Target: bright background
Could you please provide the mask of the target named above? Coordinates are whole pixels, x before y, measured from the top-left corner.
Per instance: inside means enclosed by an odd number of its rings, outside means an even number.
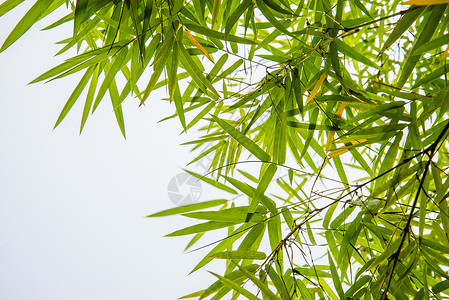
[[[71,25],[45,32],[38,31],[53,22],[48,20],[39,23],[15,44],[0,55],[0,300],[38,299],[174,299],[207,286],[214,278],[201,270],[189,276],[189,272],[205,252],[183,253],[188,238],[162,238],[166,234],[193,222],[176,217],[151,219],[144,216],[173,206],[167,195],[167,184],[193,157],[188,148],[179,144],[194,137],[180,134],[180,125],[177,120],[161,123],[156,122],[175,111],[173,105],[159,101],[161,94],[152,94],[145,107],[138,108],[137,100],[127,99],[124,108],[127,141],[121,137],[109,99],[104,99],[95,114],[88,119],[82,135],[78,134],[83,104],[82,97],[59,127],[52,131],[54,123],[80,76],[75,76],[45,84],[26,84],[50,68],[62,62],[64,57],[52,57],[60,48],[55,42],[70,37]],[[32,3],[27,1],[12,12],[0,18],[0,44]],[[202,201],[212,199],[215,192],[203,185]]]

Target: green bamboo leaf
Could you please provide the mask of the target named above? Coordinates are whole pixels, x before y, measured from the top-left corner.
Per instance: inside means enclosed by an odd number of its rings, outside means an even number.
[[[228,68],[218,75],[217,75],[215,80],[212,82],[216,82],[217,81],[225,78],[243,64],[243,59],[239,59]]]
[[[109,17],[105,14],[100,13],[102,12],[97,12],[96,15],[100,18],[107,24],[115,31],[119,30],[119,32],[123,32],[124,34],[133,35],[136,33],[134,29],[121,22],[120,19],[115,20]]]
[[[260,260],[265,260],[266,258],[266,254],[262,252],[252,251],[243,251],[237,250],[239,251],[231,251],[219,252],[212,255],[211,256],[211,257],[219,259],[223,259],[232,260],[232,259],[237,260],[241,259]]]
[[[350,287],[346,292],[345,295],[346,296],[342,298],[346,299],[352,297],[356,292],[366,284],[374,279],[372,277],[368,275],[365,275],[360,278],[353,284]]]
[[[369,12],[366,8],[362,3],[360,0],[350,0],[350,2],[354,4],[356,6],[368,16],[372,19],[372,17]]]
[[[99,66],[101,65],[97,65],[94,69],[94,73],[93,73],[91,82],[86,97],[85,105],[84,106],[82,118],[80,128],[80,134],[81,134],[88,117],[91,109],[94,97],[94,94],[97,86],[99,74],[101,73],[102,67]]]
[[[212,272],[209,272],[212,274],[216,277],[227,286],[242,295],[251,300],[260,300],[260,299],[248,291],[246,290],[238,284],[231,280],[225,277],[223,277],[219,275]]]
[[[122,134],[126,140],[125,127],[123,113],[121,105],[121,101],[120,96],[118,92],[117,85],[115,81],[115,79],[113,79],[110,84],[108,88],[109,93],[111,100],[113,108],[117,123],[118,124]],[[95,102],[94,105],[95,107]]]
[[[247,184],[230,177],[226,176],[222,176],[228,181],[235,187],[251,198],[255,195],[256,189]],[[273,214],[277,214],[277,210],[275,202],[270,199],[266,196],[262,195],[261,201],[264,206]]]
[[[182,236],[185,235],[193,234],[215,230],[224,228],[237,224],[236,222],[219,222],[211,221],[209,222],[201,223],[178,230],[166,235],[166,237]]]
[[[35,3],[28,11],[22,19],[20,20],[6,39],[0,49],[0,53],[5,50],[15,42],[38,21],[41,17],[52,4],[56,0],[40,0],[35,2]],[[13,1],[13,3],[5,4],[4,9],[9,6],[11,10],[15,6]]]
[[[223,184],[218,181],[199,174],[192,172],[193,171],[183,170],[190,174],[207,183],[211,185],[224,191],[228,192],[232,194],[237,194],[237,192],[233,189]]]
[[[293,169],[288,169],[288,174],[290,185],[292,185],[293,181],[294,172]]]
[[[127,48],[125,48],[120,51],[110,67],[105,73],[106,73],[106,75],[100,87],[98,92],[93,106],[92,113],[95,111],[106,92],[109,88],[117,74],[123,66],[127,61],[126,58],[128,53]]]
[[[426,238],[422,238],[422,244],[428,247],[439,251],[443,253],[448,254],[449,252],[449,247],[444,245],[437,242],[432,241]]]
[[[421,79],[417,80],[417,82],[413,85],[412,89],[415,89],[441,77],[448,73],[449,73],[449,64],[445,64],[445,65],[421,77]]]
[[[333,214],[336,208],[337,208],[338,202],[333,204],[327,209],[324,219],[323,217],[323,227],[325,228],[329,228],[329,224]]]
[[[65,52],[72,47],[77,44],[78,44],[83,41],[87,35],[91,34],[94,29],[98,24],[101,20],[98,18],[94,18],[93,20],[89,20],[87,26],[84,27],[82,31],[75,35],[71,39],[60,51],[58,51],[56,55],[59,55]]]
[[[194,236],[187,245],[184,250],[185,252],[193,246],[205,233],[203,232],[201,233],[199,233]]]
[[[381,53],[383,52],[393,44],[396,40],[400,38],[403,34],[416,20],[421,14],[424,11],[425,7],[423,6],[421,7],[412,7],[404,14],[396,25],[393,31],[388,35],[388,39],[387,40],[382,48]]]
[[[72,12],[51,24],[43,28],[42,31],[53,29],[60,26],[65,23],[72,21],[74,18],[74,13]]]
[[[411,55],[416,55],[431,51],[431,50],[447,45],[449,42],[449,34],[446,34],[429,42],[417,48],[412,51]]]
[[[84,20],[87,9],[87,8],[89,1],[90,0],[77,0],[76,2],[74,14],[74,36],[78,33],[80,26],[80,25]]]
[[[272,249],[276,249],[281,242],[282,238],[281,223],[281,219],[279,215],[280,214],[271,214],[269,219],[267,223],[267,228],[268,236],[271,248]],[[283,251],[279,251],[276,255],[276,261],[278,262],[277,269],[279,273],[282,273]]]
[[[283,8],[278,4],[275,1],[271,0],[262,0],[265,4],[275,11],[281,14],[293,16],[296,14],[291,11]]]
[[[309,129],[310,129],[308,134],[303,148],[301,152],[301,157],[305,157],[303,156],[306,154],[309,147],[313,139],[314,132],[312,131],[314,130],[317,123],[319,112],[319,110],[317,106],[312,112],[309,112]]]
[[[275,173],[276,173],[277,169],[277,165],[271,163],[265,171],[258,185],[255,193],[253,198],[251,200],[250,205],[248,209],[248,214],[246,222],[248,222],[252,217],[252,216],[259,204],[263,195],[264,195],[266,190],[271,182]]]
[[[246,235],[242,242],[240,244],[237,250],[242,251],[256,250],[259,249],[260,243],[261,243],[264,236],[265,228],[265,223],[263,222],[258,222],[258,224],[254,225],[251,229]],[[234,266],[229,265],[228,268],[234,268]]]
[[[26,0],[7,0],[1,4],[0,7],[0,17],[7,13]]]
[[[215,253],[220,252],[227,250],[231,248],[234,242],[244,235],[247,231],[248,230],[254,226],[254,224],[252,223],[245,223],[233,231],[232,235],[230,235],[225,239],[224,239],[220,242],[206,255],[203,258],[193,269],[191,272],[192,273],[196,271],[204,266],[213,260],[210,256]]]
[[[383,69],[380,67],[371,60],[354,50],[354,47],[351,47],[343,42],[343,41],[336,39],[334,42],[336,43],[338,50],[339,51],[344,54],[366,65],[381,70],[379,69]]]
[[[217,124],[240,144],[254,155],[260,160],[264,162],[268,162],[272,159],[267,153],[260,148],[257,144],[231,125],[225,121],[213,115],[211,116]]]
[[[351,214],[354,211],[355,207],[356,206],[349,206],[342,212],[331,222],[330,227],[330,228],[334,229],[338,229],[341,225]]]
[[[222,205],[228,202],[229,201],[224,199],[220,199],[218,200],[214,200],[206,201],[188,205],[171,208],[166,210],[149,215],[146,217],[162,217],[167,216],[176,215],[189,212],[194,211],[200,210],[217,206]]]
[[[340,279],[340,277],[337,272],[337,270],[335,266],[335,264],[329,252],[328,253],[328,259],[334,285],[340,299],[345,299],[344,293]]]
[[[203,290],[195,292],[194,292],[181,297],[178,299],[184,299],[197,298],[202,295],[202,293],[205,291]]]
[[[329,48],[329,52],[330,60],[333,70],[337,76],[337,77],[341,82],[342,76],[341,68],[340,64],[340,60],[338,56],[338,46],[336,42],[334,41],[330,43]]]
[[[338,297],[330,287],[326,281],[321,277],[317,278],[319,283],[323,290],[324,291],[326,292],[328,297],[333,300],[339,300],[339,298]]]
[[[296,282],[295,282],[299,289],[300,293],[303,298],[307,300],[311,300],[315,299],[310,293],[310,291],[304,283],[300,280],[296,280]]]
[[[183,128],[184,128],[184,132],[186,129],[187,131],[185,118],[184,111],[184,107],[178,84],[177,82],[173,84],[175,85],[174,95],[174,100],[176,109],[176,113],[180,121]]]
[[[105,52],[95,56],[81,63],[58,75],[49,80],[50,81],[62,78],[80,71],[89,67],[97,64],[104,61],[105,60],[117,53],[114,51],[110,51],[112,52]]]
[[[256,44],[256,42],[251,40],[233,35],[227,35],[223,33],[204,27],[191,23],[186,22],[185,24],[184,22],[185,27],[194,32],[202,34],[211,38],[215,38],[221,40],[242,44]]]
[[[414,49],[417,49],[428,42],[432,37],[438,25],[447,5],[437,5],[433,7],[432,12],[429,17],[424,27],[410,53],[413,53]],[[401,68],[401,74],[396,87],[402,88],[412,73],[421,56],[420,54],[416,55],[410,54],[405,61],[403,66]]]
[[[168,90],[170,98],[170,101],[173,101],[176,88],[177,88],[177,78],[179,58],[179,48],[177,40],[173,45],[172,55],[171,59],[171,63],[168,74]],[[178,113],[178,105],[176,105],[177,111]]]
[[[267,273],[280,295],[282,300],[288,300],[292,299],[292,298],[287,290],[284,277],[282,279],[281,276],[277,274],[275,270],[268,264],[267,263],[265,268]]]
[[[228,209],[217,211],[206,211],[198,212],[184,213],[183,216],[204,220],[216,221],[225,222],[235,222],[240,223],[244,222],[246,217],[247,207],[243,206],[243,207],[230,208]],[[250,221],[253,222],[263,222],[267,218],[262,215],[259,208],[257,213],[254,214]]]
[[[78,65],[79,65],[79,61],[70,60],[72,61],[67,61],[55,67],[41,75],[29,83],[29,84],[36,83],[43,80],[53,77],[61,73]]]
[[[105,46],[105,47],[86,52],[82,54],[76,56],[69,59],[63,63],[55,67],[44,73],[29,83],[30,84],[45,80],[56,76],[59,74],[63,74],[68,71],[72,70],[74,68],[79,66],[83,63],[88,61],[93,58],[97,58],[95,63],[98,63],[98,58],[105,59],[110,56],[114,55],[119,47],[120,46],[116,46],[112,48]]]
[[[436,284],[436,285],[432,287],[432,292],[436,294],[445,291],[447,289],[449,289],[449,280],[445,280],[445,281],[440,282]]]
[[[352,255],[354,248],[354,246],[359,236],[360,232],[362,228],[361,223],[363,213],[359,213],[355,219],[351,222],[345,234],[341,243],[339,255],[337,260],[336,260],[338,267],[341,271],[341,281],[343,281],[347,275],[347,269],[350,263],[349,259]],[[343,294],[343,291],[340,292]]]
[[[269,289],[268,285],[256,277],[253,273],[246,269],[246,267],[241,266],[235,263],[235,264],[243,274],[253,282],[261,291],[263,296],[267,297],[267,299],[276,300],[280,299]]]
[[[224,141],[222,141],[209,148],[205,151],[200,154],[187,164],[187,166],[205,157],[211,153],[215,151],[219,148],[223,146],[226,142]]]
[[[215,282],[205,290],[204,291],[199,299],[203,299],[209,296],[220,289],[225,285],[220,281],[219,280]],[[234,271],[229,273],[224,276],[225,277],[229,279],[238,284],[241,284],[245,278],[245,277],[240,270],[236,270]],[[253,273],[259,268],[259,265],[255,264],[250,264],[252,265],[247,266],[247,270],[248,270]]]
[[[92,76],[94,69],[93,67],[90,67],[85,73],[76,87],[69,98],[62,110],[54,126],[55,129],[66,116],[67,114],[71,109],[80,95],[82,91],[83,91],[89,80]]]
[[[239,19],[242,14],[252,5],[253,5],[253,0],[243,0],[232,13],[228,18],[225,27],[225,36],[229,36],[229,33]]]
[[[167,58],[171,52],[175,39],[171,30],[171,35],[166,36],[165,39],[155,55],[153,63],[153,72],[151,77],[146,87],[141,100],[142,105],[146,100],[154,88],[156,83],[159,78],[166,63]]]
[[[257,7],[266,18],[272,25],[283,33],[290,36],[294,37],[281,22],[279,22],[271,12],[269,9],[262,0],[256,0]]]
[[[209,80],[203,75],[200,69],[197,65],[193,60],[190,55],[181,43],[179,43],[179,49],[180,49],[183,56],[181,57],[181,61],[183,65],[183,66],[189,74],[196,82],[200,87],[203,85],[205,86],[211,91],[218,97],[220,97],[220,96]],[[206,92],[205,90],[202,92]]]
[[[212,101],[199,113],[198,113],[186,127],[185,130],[187,130],[192,127],[197,123],[207,114],[214,108],[215,104],[216,103]],[[210,149],[206,150],[207,151]]]

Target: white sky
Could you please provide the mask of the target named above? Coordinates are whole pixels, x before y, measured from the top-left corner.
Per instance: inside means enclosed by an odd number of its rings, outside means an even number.
[[[79,75],[44,85],[40,83],[26,86],[31,80],[61,62],[62,58],[52,56],[61,48],[54,43],[69,36],[71,27],[45,32],[38,31],[52,22],[44,21],[35,26],[19,41],[0,55],[0,213],[0,299],[16,300],[29,299],[174,299],[207,286],[213,279],[205,270],[186,276],[205,252],[183,254],[188,238],[162,238],[166,234],[192,223],[179,217],[148,219],[143,216],[174,206],[167,197],[167,184],[193,156],[188,153],[189,148],[178,144],[193,137],[180,136],[180,126],[177,120],[156,124],[158,120],[174,111],[173,107],[158,101],[156,94],[149,99],[147,106],[138,108],[137,101],[128,99],[124,106],[127,140],[123,139],[116,123],[109,100],[105,99],[93,116],[88,120],[83,135],[78,135],[83,104],[82,97],[56,131],[52,129],[61,109],[74,87]],[[31,4],[27,3],[0,19],[0,44]],[[215,191],[204,188],[202,200],[212,199]]]

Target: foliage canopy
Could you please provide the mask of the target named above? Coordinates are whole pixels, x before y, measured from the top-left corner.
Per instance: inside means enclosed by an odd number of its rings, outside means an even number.
[[[132,94],[140,105],[150,100],[152,90],[166,88],[169,101],[174,104],[177,113],[166,118],[178,118],[184,132],[194,127],[202,133],[202,138],[189,142],[193,150],[201,149],[194,161],[209,158],[210,174],[190,174],[230,194],[229,199],[217,199],[171,209],[150,216],[180,215],[198,220],[196,224],[169,234],[173,236],[193,235],[187,249],[198,247],[207,232],[226,228],[224,239],[209,244],[205,256],[192,271],[198,270],[214,260],[226,260],[222,274],[211,273],[218,280],[209,287],[184,297],[220,299],[230,294],[233,300],[240,295],[249,299],[372,299],[449,298],[449,191],[448,162],[449,96],[448,91],[449,11],[446,0],[428,1],[301,0],[77,0],[37,0],[4,42],[0,51],[7,49],[33,25],[57,9],[66,9],[67,15],[43,29],[51,29],[68,22],[73,22],[73,35],[59,43],[63,45],[58,54],[76,50],[75,55],[37,78],[32,82],[49,81],[82,72],[82,77],[64,106],[55,126],[61,122],[82,94],[84,99],[80,131],[108,92],[120,130],[125,136],[125,125],[121,103]],[[7,0],[0,5],[0,17],[23,1]]]

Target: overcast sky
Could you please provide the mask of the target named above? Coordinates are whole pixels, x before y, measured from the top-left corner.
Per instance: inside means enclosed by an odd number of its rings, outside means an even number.
[[[144,218],[149,214],[175,206],[167,196],[168,183],[193,156],[188,152],[189,148],[178,145],[193,136],[180,136],[180,126],[177,120],[157,124],[158,120],[174,111],[173,106],[159,101],[161,94],[154,94],[146,106],[138,108],[137,100],[128,99],[124,106],[127,140],[123,139],[116,123],[110,102],[105,98],[95,114],[88,120],[82,136],[78,135],[83,103],[81,99],[58,128],[52,130],[59,113],[74,87],[79,76],[44,84],[26,84],[63,60],[52,56],[61,48],[54,43],[70,36],[70,26],[48,32],[38,31],[52,22],[44,21],[35,26],[19,41],[0,55],[0,201],[0,299],[16,300],[31,299],[174,299],[205,287],[214,279],[205,270],[186,276],[205,251],[187,255],[182,252],[189,239],[183,238],[163,238],[164,235],[193,222],[176,217],[156,219]],[[0,44],[27,9],[28,3],[0,19]],[[204,186],[200,201],[213,198],[214,191]]]

